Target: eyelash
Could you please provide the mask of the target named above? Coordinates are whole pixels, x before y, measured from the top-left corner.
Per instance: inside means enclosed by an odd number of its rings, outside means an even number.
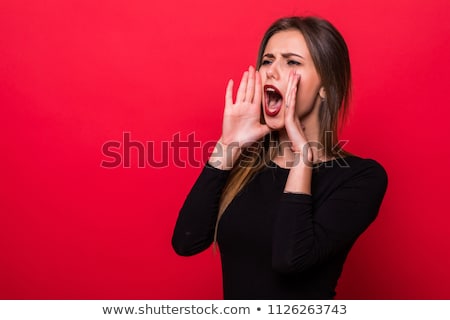
[[[290,65],[301,65],[301,63],[297,61],[293,60],[288,60],[287,64]],[[270,60],[263,60],[261,63],[261,65],[268,65],[272,63],[272,61]]]

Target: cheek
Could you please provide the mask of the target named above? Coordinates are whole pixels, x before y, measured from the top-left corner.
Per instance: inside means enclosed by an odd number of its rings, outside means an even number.
[[[303,91],[301,94],[297,95],[297,100],[296,111],[299,116],[301,116],[310,112],[315,108],[316,103],[318,99],[318,97],[315,93],[314,89],[309,90],[305,90],[303,87]]]
[[[303,103],[307,102],[308,101],[312,102],[314,100],[318,93],[320,88],[320,83],[317,79],[313,78],[314,79],[308,78],[302,78],[302,80],[299,86],[298,91],[297,97],[298,101],[303,101]]]

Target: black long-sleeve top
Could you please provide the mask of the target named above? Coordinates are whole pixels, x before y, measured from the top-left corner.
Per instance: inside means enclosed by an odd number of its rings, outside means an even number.
[[[311,190],[313,195],[283,193],[289,170],[272,163],[257,174],[232,201],[221,217],[218,228],[218,241],[222,264],[224,299],[332,299],[347,255],[358,237],[376,217],[387,187],[387,175],[382,166],[375,161],[354,156],[324,162],[313,169]],[[186,199],[179,214],[172,240],[173,249],[180,255],[187,256],[201,252],[212,245],[221,194],[230,173],[206,165]]]

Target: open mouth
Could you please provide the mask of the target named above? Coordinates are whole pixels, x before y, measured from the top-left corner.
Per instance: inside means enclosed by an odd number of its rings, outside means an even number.
[[[268,116],[276,116],[280,111],[282,106],[283,98],[283,97],[280,91],[275,86],[271,85],[265,85],[264,88],[264,95],[265,99],[264,104],[265,111]]]

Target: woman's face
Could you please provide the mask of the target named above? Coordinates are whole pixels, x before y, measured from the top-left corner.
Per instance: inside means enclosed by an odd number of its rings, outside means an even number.
[[[304,38],[301,32],[297,30],[286,30],[274,34],[269,40],[266,46],[259,71],[260,71],[263,88],[263,110],[266,123],[272,130],[278,130],[284,128],[284,115],[287,98],[288,79],[290,72],[294,71],[301,76],[297,90],[296,105],[296,114],[302,121],[311,116],[318,116],[318,112],[314,112],[320,105],[319,89],[321,91],[321,95],[324,96],[323,87],[321,90],[321,81],[315,67]]]

